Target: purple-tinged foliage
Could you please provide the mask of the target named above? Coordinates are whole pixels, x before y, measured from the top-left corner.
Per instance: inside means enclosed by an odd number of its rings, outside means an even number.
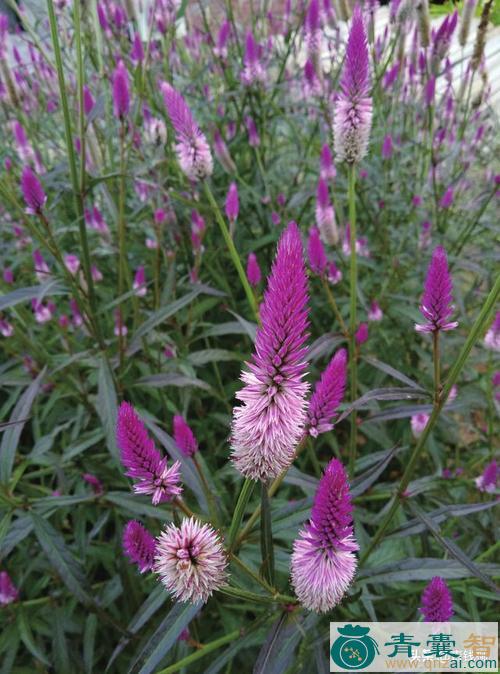
[[[434,332],[440,330],[451,330],[459,326],[457,321],[448,321],[454,310],[452,292],[452,282],[448,267],[446,252],[443,247],[437,246],[433,253],[427,274],[420,310],[427,322],[423,324],[416,324],[415,329],[420,332]]]
[[[265,481],[275,477],[291,464],[296,446],[302,436],[306,415],[306,396],[309,386],[303,379],[306,367],[305,357],[308,320],[307,295],[307,280],[304,263],[302,243],[297,225],[293,221],[282,234],[260,311],[261,327],[257,332],[254,353],[241,377],[245,385],[235,396],[244,404],[234,408],[231,440],[233,464],[246,477]]]

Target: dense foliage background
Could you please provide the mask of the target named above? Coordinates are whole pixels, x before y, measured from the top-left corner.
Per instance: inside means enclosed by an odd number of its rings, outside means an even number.
[[[449,581],[457,620],[496,619],[495,494],[479,492],[474,480],[494,456],[498,430],[497,353],[481,344],[491,312],[459,376],[455,398],[447,403],[429,437],[389,531],[364,562],[342,604],[324,618],[266,593],[258,582],[261,557],[258,519],[241,543],[238,554],[257,580],[231,562],[230,587],[202,608],[174,603],[152,574],[141,576],[122,554],[121,539],[125,522],[136,517],[156,536],[164,523],[182,517],[168,503],[154,508],[148,498],[133,494],[120,462],[115,437],[116,409],[121,400],[131,401],[145,419],[160,449],[182,462],[185,500],[191,510],[208,516],[209,506],[200,476],[172,439],[172,416],[183,413],[199,442],[198,460],[215,499],[222,534],[227,533],[243,481],[229,462],[229,427],[242,364],[251,354],[256,324],[202,183],[190,183],[180,170],[158,82],[170,81],[184,96],[215,153],[211,189],[222,212],[230,182],[237,183],[240,206],[232,237],[242,262],[255,252],[264,278],[255,290],[260,301],[282,226],[295,219],[305,239],[314,223],[321,147],[331,143],[332,122],[348,24],[322,15],[322,52],[313,80],[304,77],[307,43],[304,26],[307,5],[295,2],[288,17],[270,4],[247,15],[232,1],[226,7],[162,0],[151,15],[117,2],[85,3],[81,9],[49,0],[47,13],[24,16],[26,33],[14,35],[2,27],[1,82],[0,262],[5,274],[1,282],[0,447],[0,570],[7,571],[19,593],[18,600],[0,608],[1,672],[154,672],[191,655],[186,672],[327,672],[328,620],[417,620],[421,591],[435,574]],[[498,119],[489,106],[487,72],[466,59],[452,70],[445,53],[438,60],[436,94],[429,106],[424,99],[433,47],[421,48],[416,18],[395,16],[387,31],[370,40],[374,112],[369,153],[357,169],[356,199],[359,245],[358,321],[368,323],[368,340],[359,346],[357,459],[351,481],[357,539],[363,554],[383,519],[415,444],[409,418],[433,410],[432,340],[414,331],[426,271],[434,245],[445,245],[452,272],[458,329],[442,336],[441,369],[445,381],[498,275]],[[321,469],[334,454],[346,462],[352,411],[347,396],[336,429],[311,440],[270,501],[277,591],[289,597],[289,557],[294,539],[308,516]],[[309,382],[316,382],[333,352],[346,342],[331,306],[332,295],[346,324],[349,316],[349,250],[345,249],[348,198],[346,166],[339,163],[329,186],[341,239],[326,251],[343,275],[335,285],[310,274]],[[45,223],[26,211],[19,183],[25,165],[32,164],[46,192]],[[241,83],[245,34],[251,28],[259,45],[265,81],[249,87]],[[121,58],[130,78],[131,108],[125,120],[114,116],[111,78]],[[118,294],[118,234],[121,222],[125,230],[126,291]],[[226,54],[213,51],[223,19],[231,25]],[[94,294],[83,277],[86,240],[94,273]],[[137,295],[131,281],[143,265],[147,292]],[[131,53],[134,35],[139,35],[145,53],[141,62]],[[374,299],[384,314],[380,321],[367,321]],[[90,112],[84,113],[83,83],[95,101]],[[248,503],[243,525],[259,503],[257,489]],[[250,117],[258,134],[249,137]]]

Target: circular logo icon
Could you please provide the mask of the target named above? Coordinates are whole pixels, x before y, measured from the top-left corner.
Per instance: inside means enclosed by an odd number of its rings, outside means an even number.
[[[340,667],[350,671],[361,670],[369,666],[373,661],[378,652],[377,643],[372,637],[368,636],[369,628],[365,628],[358,626],[347,625],[343,628],[338,628],[340,635],[333,643],[331,649],[331,656],[335,664]]]

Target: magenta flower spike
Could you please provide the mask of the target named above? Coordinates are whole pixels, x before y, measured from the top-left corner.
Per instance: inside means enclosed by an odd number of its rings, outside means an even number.
[[[496,460],[492,460],[485,468],[482,474],[474,480],[479,491],[489,493],[495,492],[500,474],[500,472]]]
[[[454,192],[453,193],[453,189],[450,185],[446,190],[441,198],[440,202],[439,203],[440,208],[445,209],[446,209],[450,208],[453,202]]]
[[[171,500],[180,494],[182,490],[180,483],[180,464],[176,461],[169,469],[166,458],[162,458],[153,441],[148,435],[144,425],[132,406],[128,402],[123,402],[118,410],[117,429],[117,443],[121,451],[121,459],[124,466],[128,469],[126,475],[138,481],[134,485],[134,491],[139,494],[152,494],[152,504],[157,505],[162,502]]]
[[[326,269],[328,263],[323,244],[320,237],[320,233],[318,227],[313,227],[309,229],[308,246],[308,258],[310,267],[313,273],[319,276],[323,275]]]
[[[367,154],[372,117],[372,100],[370,96],[370,76],[367,40],[360,6],[357,4],[354,9],[347,47],[341,83],[341,89],[334,113],[334,148],[337,160],[352,163],[358,162]]]
[[[498,352],[500,352],[500,311],[497,312],[494,320],[491,326],[486,333],[483,341],[483,345],[488,349]]]
[[[140,265],[137,269],[134,278],[132,286],[136,296],[143,297],[147,294],[146,279],[144,266]]]
[[[130,56],[133,62],[138,63],[142,63],[144,59],[144,52],[140,35],[137,31],[134,35],[131,53]]]
[[[23,169],[21,179],[21,189],[27,208],[27,212],[31,214],[39,214],[42,210],[46,201],[46,197],[41,184],[37,177],[32,170],[30,166],[25,166]]]
[[[91,92],[87,85],[83,85],[83,102],[84,113],[87,117],[94,108],[95,102]]]
[[[292,463],[296,446],[303,434],[306,417],[306,396],[309,386],[303,379],[306,368],[305,358],[308,321],[308,302],[307,283],[301,238],[296,223],[291,222],[281,236],[260,312],[262,326],[257,332],[254,355],[241,376],[244,386],[235,396],[244,404],[234,408],[231,441],[233,464],[244,476],[254,480],[266,481],[275,477]]]
[[[153,570],[156,544],[156,540],[143,525],[134,520],[130,520],[125,526],[123,532],[122,545],[124,554],[129,558],[130,562],[136,564],[141,574]]]
[[[4,606],[14,602],[18,600],[19,594],[17,589],[13,583],[9,575],[6,571],[0,571],[0,606]]]
[[[377,301],[373,300],[370,305],[368,313],[368,320],[372,322],[377,322],[381,321],[383,317],[383,313],[381,308]]]
[[[451,330],[459,326],[457,321],[452,322],[448,320],[452,314],[454,309],[452,302],[452,282],[448,267],[446,252],[443,247],[437,246],[433,253],[427,274],[420,310],[427,322],[423,324],[416,324],[415,329],[419,332],[434,332],[440,330]]]
[[[256,42],[252,32],[249,30],[246,35],[245,42],[245,52],[243,60],[243,64],[244,66],[240,76],[242,83],[246,86],[250,86],[255,83],[263,83],[266,79],[266,72],[260,60],[259,47]]]
[[[113,108],[115,116],[123,120],[128,114],[130,106],[129,77],[128,72],[122,60],[119,62],[113,73],[112,80],[112,86]]]
[[[238,217],[239,211],[239,202],[238,191],[236,183],[232,182],[230,185],[226,198],[225,207],[225,211],[229,221],[234,223]]]
[[[328,465],[318,485],[311,513],[311,518],[294,543],[291,561],[291,581],[298,599],[308,609],[319,613],[329,611],[340,602],[354,578],[357,562],[354,552],[359,549],[353,533],[352,508],[349,486],[345,469],[339,460],[333,458]]]
[[[453,605],[451,593],[445,581],[440,577],[434,577],[426,587],[422,595],[420,611],[424,618],[424,622],[446,622],[453,616]]]
[[[308,52],[313,55],[321,51],[321,33],[320,8],[318,0],[310,0],[306,13],[305,20],[305,33]]]
[[[94,494],[99,495],[103,494],[104,488],[102,481],[96,476],[90,473],[83,473],[82,478],[86,483],[90,485]]]
[[[427,107],[431,106],[434,102],[435,95],[436,81],[435,77],[431,75],[427,81],[425,85],[424,91],[424,95],[425,103]]]
[[[154,571],[159,575],[162,582],[175,599],[182,602],[196,603],[200,601],[206,603],[213,592],[226,585],[227,574],[225,570],[227,565],[227,560],[219,534],[208,524],[203,524],[193,518],[182,520],[179,527],[169,524],[157,539]]]
[[[327,182],[336,178],[336,171],[335,167],[333,163],[332,154],[329,146],[326,142],[322,147],[320,155],[320,177],[323,181]]]
[[[193,432],[187,423],[181,415],[175,415],[173,421],[173,430],[174,440],[184,456],[192,458],[198,449],[198,443]]]
[[[248,280],[251,286],[256,287],[260,283],[261,279],[261,272],[256,255],[254,253],[250,253],[247,260],[247,267],[246,272]]]
[[[216,46],[214,50],[215,55],[223,59],[227,58],[228,51],[227,48],[227,43],[230,35],[231,29],[230,22],[226,20],[222,24],[219,30],[217,38],[217,42]]]
[[[360,323],[360,324],[355,334],[355,342],[359,347],[367,341],[369,336],[368,325],[367,323]]]
[[[256,147],[260,146],[260,137],[255,123],[252,117],[248,116],[245,119],[245,124],[247,129],[249,140],[249,145],[252,147]]]
[[[382,157],[384,160],[388,160],[392,157],[393,151],[393,145],[392,138],[390,134],[389,134],[384,137],[382,148]]]
[[[330,245],[338,244],[339,236],[335,216],[335,212],[330,200],[328,185],[325,179],[320,178],[317,185],[316,202],[316,208],[315,212],[317,225],[321,234],[322,240]]]
[[[314,437],[333,429],[332,419],[338,406],[342,401],[346,385],[347,375],[347,354],[345,349],[341,349],[334,356],[321,376],[320,380],[317,384],[310,400],[308,412],[308,420],[307,424],[309,434]]]
[[[160,85],[169,118],[176,133],[176,152],[181,169],[190,180],[197,181],[208,177],[213,172],[213,162],[211,152],[206,138],[196,123],[189,108],[181,94],[169,84],[164,82]]]

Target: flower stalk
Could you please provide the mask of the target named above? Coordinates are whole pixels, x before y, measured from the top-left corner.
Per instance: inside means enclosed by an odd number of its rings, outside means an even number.
[[[350,376],[350,383],[351,401],[353,404],[357,397],[357,353],[355,336],[357,325],[357,267],[356,244],[356,207],[355,198],[356,164],[351,164],[348,170],[348,193],[349,215],[350,237],[350,309],[349,332]],[[354,410],[351,415],[350,437],[349,448],[349,474],[353,475],[356,456],[357,434],[357,417]]]

